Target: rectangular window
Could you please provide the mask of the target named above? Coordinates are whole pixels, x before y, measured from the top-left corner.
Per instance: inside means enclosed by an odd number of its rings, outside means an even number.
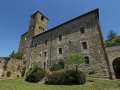
[[[83,49],[88,49],[87,44],[87,42],[82,42],[82,45]]]
[[[44,20],[44,16],[41,16],[41,20]]]
[[[36,44],[35,42],[34,47],[37,47],[37,43]]]
[[[85,29],[86,28],[82,27],[80,29],[81,34],[84,34],[85,33]]]
[[[85,56],[85,64],[89,64],[89,57],[87,56]]]
[[[42,55],[42,53],[40,53],[40,58]]]
[[[63,40],[62,39],[62,35],[59,35],[59,41]]]
[[[46,57],[47,56],[47,52],[44,52],[44,56]]]
[[[44,32],[45,31],[43,27],[39,26],[39,30],[42,30]]]
[[[59,54],[62,54],[62,48],[59,48]]]
[[[45,39],[45,45],[49,44],[48,43],[47,39],[46,41]]]

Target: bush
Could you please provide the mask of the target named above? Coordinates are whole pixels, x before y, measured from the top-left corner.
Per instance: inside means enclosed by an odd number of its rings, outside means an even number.
[[[86,80],[86,77],[84,73],[80,71],[76,72],[75,70],[69,70],[65,72],[65,76],[64,81],[65,84],[79,84],[77,85],[81,84],[85,84]]]
[[[25,80],[29,82],[38,82],[43,79],[45,75],[45,71],[40,68],[36,67],[31,69],[27,72]]]
[[[21,76],[24,77],[26,69],[26,67],[23,67],[21,72]]]
[[[55,64],[50,67],[50,71],[55,71],[59,70],[64,69],[64,63],[62,62],[57,63],[59,64]]]
[[[62,84],[64,79],[64,75],[63,72],[59,71],[56,71],[52,72],[52,73],[47,75],[46,78],[45,84],[59,85],[61,85]]]
[[[84,73],[82,72],[77,72],[74,70],[69,70],[65,71],[55,71],[51,73],[53,74],[49,74],[48,73],[47,78],[45,82],[46,84],[57,85],[74,85],[85,84],[86,80],[86,77]]]
[[[13,51],[9,56],[9,58],[18,59],[20,59],[21,60],[23,55],[21,53],[17,52],[15,52]]]

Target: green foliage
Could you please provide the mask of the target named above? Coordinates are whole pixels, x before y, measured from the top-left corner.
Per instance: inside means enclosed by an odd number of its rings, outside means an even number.
[[[75,70],[68,70],[65,72],[65,76],[64,80],[65,84],[85,84],[86,82],[86,77],[84,73],[80,71],[76,72]]]
[[[23,67],[21,72],[21,76],[24,77],[26,69],[26,67]]]
[[[115,37],[117,38],[112,39],[112,41],[111,41],[113,45],[120,45],[120,37]]]
[[[66,71],[56,71],[51,73],[53,74],[49,74],[48,73],[47,78],[45,82],[46,84],[57,85],[74,85],[85,84],[86,80],[86,78],[85,74],[82,73],[84,72],[77,72],[74,70],[68,70]]]
[[[29,82],[38,82],[44,78],[45,76],[45,71],[39,67],[35,66],[31,67],[33,68],[29,68],[31,69],[27,72],[25,80]]]
[[[108,37],[109,42],[110,41],[114,39],[116,36],[117,38],[117,35],[114,31],[110,30]]]
[[[105,47],[109,47],[113,45],[112,44],[111,41],[106,40],[104,43]]]
[[[85,63],[85,58],[81,55],[78,53],[74,53],[70,55],[66,61],[65,59],[65,63],[68,65],[75,65],[76,69],[77,72],[78,70],[78,66],[83,63]]]
[[[13,50],[12,53],[8,56],[11,58],[13,58],[15,54],[15,52]]]
[[[55,64],[50,67],[50,71],[55,71],[59,70],[64,69],[64,62],[60,62],[57,64]]]
[[[108,47],[120,45],[120,37],[116,35],[118,34],[114,33],[116,32],[110,31],[108,37],[109,38],[105,41],[104,45],[105,43],[105,47]]]
[[[17,59],[22,59],[22,54],[17,52],[15,53],[13,50],[12,52],[9,56],[10,58]]]
[[[45,84],[58,85],[62,85],[64,80],[64,75],[63,71],[55,71],[51,73],[48,73],[48,75],[46,75],[47,80],[46,78],[45,83]]]
[[[65,63],[69,65],[70,64],[81,64],[85,62],[85,60],[83,56],[78,53],[74,53],[72,54],[71,54],[65,62]]]
[[[110,40],[106,40],[105,43],[105,47],[115,46],[120,45],[120,37],[117,37],[113,39],[109,41]]]

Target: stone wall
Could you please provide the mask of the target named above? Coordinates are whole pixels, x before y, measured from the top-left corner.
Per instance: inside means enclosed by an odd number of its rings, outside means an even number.
[[[110,64],[110,68],[112,72],[112,76],[114,80],[115,78],[115,73],[113,69],[113,63],[115,59],[120,58],[120,46],[111,46],[113,47],[108,47],[106,48],[106,52],[107,52]]]
[[[13,59],[9,59],[11,60],[7,61],[4,59],[1,60],[0,58],[0,79],[13,79],[19,77],[21,77],[21,67],[22,69],[21,64],[21,60]]]
[[[46,66],[46,68],[52,65],[53,64],[60,62],[58,61],[63,61],[72,53],[79,53],[85,56],[89,57],[89,64],[85,66],[92,66],[96,73],[98,77],[109,77],[108,70],[108,65],[106,60],[105,51],[103,46],[103,42],[99,26],[98,16],[98,12],[96,11],[95,11],[88,14],[81,16],[83,17],[78,17],[72,20],[65,23],[54,28],[49,31],[42,33],[39,35],[33,38],[32,47],[30,51],[31,51],[31,57],[30,55],[31,60],[31,64],[35,62],[39,63],[41,66],[42,67]],[[87,49],[83,49],[83,47],[82,43],[85,42],[87,43]],[[62,54],[59,54],[59,48],[62,48]],[[86,33],[81,33],[81,29],[84,28],[85,32]],[[59,40],[59,36],[61,35],[62,36],[62,40]],[[47,40],[47,45],[46,43]]]
[[[2,78],[3,77],[4,69],[5,62],[3,58],[0,58],[0,78]]]

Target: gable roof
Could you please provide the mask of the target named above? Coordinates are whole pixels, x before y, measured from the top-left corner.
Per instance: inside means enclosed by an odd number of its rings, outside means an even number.
[[[48,17],[44,15],[44,14],[39,11],[36,11],[35,13],[30,16],[33,17],[38,13],[43,16],[48,20]]]
[[[46,31],[35,36],[32,38],[35,38],[41,35],[56,29],[57,28],[69,23],[73,21],[79,19],[77,18],[81,18],[88,15],[92,13],[96,13],[96,14],[99,20],[99,9],[97,9],[99,8],[95,9],[91,11],[79,16],[72,19],[61,24],[57,26],[47,30],[48,31]]]

